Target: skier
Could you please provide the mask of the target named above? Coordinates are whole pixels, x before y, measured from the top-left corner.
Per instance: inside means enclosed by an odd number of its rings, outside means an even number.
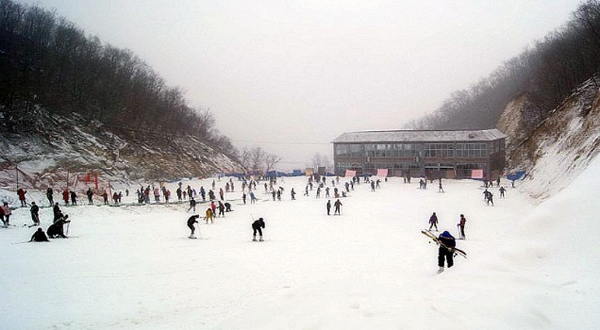
[[[253,241],[257,241],[256,238],[257,231],[259,234],[259,241],[263,241],[263,236],[261,228],[265,228],[265,224],[263,218],[259,218],[259,219],[255,221],[252,223],[253,235]]]
[[[439,182],[439,188],[438,192],[443,193],[444,193],[444,191],[442,185],[442,180],[440,177]]]
[[[88,199],[88,203],[89,205],[93,205],[93,192],[91,188],[88,188],[87,192],[86,193]]]
[[[329,217],[330,213],[331,205],[331,200],[328,200],[327,205],[326,203],[327,214]]]
[[[194,198],[191,198],[189,204],[190,206],[188,210],[186,211],[188,212],[193,209],[194,212],[196,212],[195,208],[196,206],[196,202]]]
[[[256,202],[256,198],[254,193],[255,192],[251,191],[250,192],[251,204],[254,204]]]
[[[506,189],[504,187],[500,187],[499,192],[500,190],[500,198],[505,198],[505,193]]]
[[[434,211],[429,220],[430,225],[429,229],[431,232],[432,227],[435,227],[435,230],[438,231],[439,231],[437,226],[438,222],[438,220],[437,216],[435,212]]]
[[[63,191],[62,196],[65,203],[65,206],[68,205],[69,201],[69,197],[70,197],[69,191],[65,188]]]
[[[290,193],[291,195],[291,200],[295,200],[296,191],[295,193],[294,188],[292,188]]]
[[[53,192],[52,188],[48,187],[46,192],[46,196],[51,206],[54,205],[53,196]]]
[[[59,204],[57,201],[54,205],[53,209],[54,219],[53,217],[53,222],[55,222],[59,219],[63,217],[62,211],[60,209]]]
[[[210,219],[211,223],[214,223],[213,215],[213,211],[212,208],[208,207],[206,211],[206,215],[205,220],[207,225]]]
[[[39,212],[39,208],[34,201],[33,203],[32,201],[30,211],[33,223],[34,223],[31,227],[40,225]]]
[[[194,224],[199,222],[197,220],[199,217],[199,215],[192,215],[187,221],[187,226],[190,228],[191,232],[190,236],[189,237],[190,239],[197,238],[194,236],[195,228]]]
[[[232,205],[228,202],[227,202],[225,203],[224,204],[225,208],[225,212],[230,212],[232,211],[231,206]]]
[[[71,199],[71,203],[73,206],[77,205],[77,196],[75,192],[76,191],[71,191],[70,194]]]
[[[446,261],[448,268],[453,267],[453,260],[454,248],[456,245],[455,239],[448,231],[444,231],[438,238],[441,244],[440,245],[438,253],[438,264],[439,268],[438,272],[444,271],[444,261]]]
[[[224,211],[225,213],[225,208],[224,204],[220,201],[217,203],[219,203],[218,208],[219,212],[218,210],[218,216],[222,216],[223,217],[225,216]]]
[[[213,200],[212,202],[211,200],[210,207],[212,211],[214,217],[215,216],[216,218],[216,205]]]
[[[244,191],[242,196],[243,204],[246,204],[246,198],[247,196],[245,192]]]
[[[458,224],[456,225],[459,227],[460,235],[460,239],[464,239],[463,240],[466,238],[465,235],[464,228],[466,223],[466,219],[463,214],[460,214],[460,219]]]
[[[334,204],[334,215],[337,214],[337,215],[341,215],[341,211],[340,208],[342,205],[342,204],[338,198]]]
[[[57,238],[61,237],[63,238],[67,238],[64,233],[64,229],[63,227],[65,223],[70,223],[71,221],[66,219],[68,219],[68,215],[65,215],[59,219],[52,224],[47,230],[47,234],[49,238]]]
[[[21,207],[25,207],[26,205],[26,199],[25,194],[28,192],[23,189],[24,188],[19,188],[17,192],[17,194],[19,198],[21,205]]]
[[[38,228],[37,230],[32,236],[30,240],[30,242],[43,242],[43,241],[47,242],[49,241],[48,238],[44,232],[42,228]]]
[[[0,220],[1,218],[5,227],[6,227],[10,225],[9,223],[9,219],[12,212],[7,202],[4,202],[2,206],[0,206]]]

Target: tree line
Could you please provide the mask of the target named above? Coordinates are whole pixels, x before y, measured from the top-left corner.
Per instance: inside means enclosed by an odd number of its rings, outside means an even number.
[[[441,106],[431,114],[411,122],[406,126],[416,129],[482,129],[495,127],[499,119],[509,102],[519,96],[525,96],[527,100],[523,114],[527,130],[531,130],[547,117],[571,93],[584,82],[590,80],[594,86],[598,87],[597,75],[600,70],[600,0],[589,0],[581,3],[568,22],[562,27],[550,33],[542,40],[537,41],[517,56],[505,62],[488,76],[469,88],[457,91],[444,101]]]
[[[72,23],[58,16],[54,12],[35,6],[22,5],[9,0],[0,0],[0,118],[0,130],[10,131],[27,129],[27,123],[41,107],[55,114],[67,115],[75,112],[90,120],[96,120],[106,125],[132,130],[171,133],[183,133],[197,136],[227,154],[235,157],[237,152],[227,137],[221,135],[215,128],[215,120],[208,109],[199,109],[189,106],[180,88],[167,86],[164,80],[150,67],[129,50],[117,48],[104,43],[97,37],[88,37]]]

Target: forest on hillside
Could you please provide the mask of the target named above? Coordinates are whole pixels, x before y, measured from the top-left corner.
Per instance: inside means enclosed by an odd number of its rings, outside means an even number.
[[[50,11],[39,7],[19,4],[9,0],[0,0],[0,119],[0,132],[25,132],[39,109],[62,115],[77,113],[89,120],[94,120],[123,131],[194,135],[225,153],[235,157],[237,152],[227,137],[221,135],[215,128],[215,121],[209,110],[190,107],[180,88],[168,86],[163,79],[148,65],[129,50],[117,48],[104,43],[97,37],[87,36],[72,23]]]
[[[588,0],[581,3],[568,22],[560,28],[550,33],[542,40],[537,41],[517,56],[505,62],[487,77],[466,89],[456,91],[448,98],[433,113],[411,122],[406,126],[417,129],[482,129],[495,127],[507,104],[513,99],[519,96],[525,96],[527,100],[523,114],[523,118],[528,131],[532,130],[549,115],[552,110],[558,106],[582,83],[591,79],[593,84],[598,85],[597,75],[600,70],[600,0]]]

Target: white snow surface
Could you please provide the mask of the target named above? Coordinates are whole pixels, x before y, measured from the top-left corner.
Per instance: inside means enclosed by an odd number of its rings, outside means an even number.
[[[469,180],[444,180],[444,193],[439,193],[436,181],[425,190],[418,189],[418,179],[404,185],[402,178],[392,178],[373,193],[368,184],[360,183],[342,202],[342,216],[326,216],[325,198],[315,199],[315,188],[308,197],[302,196],[307,178],[282,178],[277,184],[285,188],[282,201],[272,201],[259,184],[256,204],[241,205],[240,181],[235,181],[236,192],[225,194],[235,210],[211,224],[199,224],[199,240],[188,239],[186,204],[108,207],[83,205],[61,208],[70,216],[69,239],[56,239],[48,243],[16,243],[28,240],[35,228],[21,227],[31,223],[27,207],[15,210],[10,221],[18,227],[0,229],[0,329],[442,329],[597,329],[599,321],[600,290],[597,279],[600,269],[596,238],[600,225],[595,217],[600,211],[594,189],[600,185],[600,158],[596,158],[568,187],[538,205],[503,181],[508,190],[505,199],[500,199],[497,186],[489,190],[495,194],[495,207],[484,204],[481,183]],[[466,240],[458,240],[456,246],[468,252],[468,259],[455,257],[455,266],[437,275],[437,246],[421,233],[433,211],[440,217],[440,230],[447,230],[458,237],[456,224],[462,212],[467,218]],[[252,242],[251,218],[265,218],[265,242]],[[52,222],[52,208],[45,207],[40,211],[44,230]],[[47,207],[48,203],[41,192],[29,192],[29,198]],[[209,187],[211,180],[184,181],[182,186]],[[289,200],[291,187],[297,192],[297,201]],[[202,215],[208,204],[199,204],[197,211]],[[217,182],[217,190],[225,185],[225,178]],[[124,204],[134,203],[132,193]],[[175,192],[175,182],[168,187]]]

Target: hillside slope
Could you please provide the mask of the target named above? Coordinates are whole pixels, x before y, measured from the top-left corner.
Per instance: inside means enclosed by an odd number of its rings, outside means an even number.
[[[599,151],[600,137],[600,92],[596,84],[591,80],[583,84],[576,90],[539,125],[527,137],[523,133],[522,116],[521,108],[526,101],[522,97],[510,103],[498,124],[498,128],[509,136],[508,141],[508,172],[519,170],[525,170],[528,174],[520,188],[536,200],[540,202],[553,195],[564,188],[587,167],[590,162]]]
[[[20,134],[2,133],[0,141],[0,154],[3,159],[0,163],[0,188],[15,190],[18,176],[19,186],[27,188],[33,187],[43,189],[48,186],[53,186],[58,189],[58,184],[63,186],[69,176],[69,182],[73,183],[74,175],[97,170],[101,181],[117,181],[122,182],[141,179],[156,180],[168,180],[184,177],[205,177],[218,172],[242,169],[239,164],[219,151],[204,143],[200,138],[188,135],[175,135],[141,131],[125,130],[104,126],[98,122],[87,122],[75,113],[69,118],[40,111],[33,124],[21,130]]]

